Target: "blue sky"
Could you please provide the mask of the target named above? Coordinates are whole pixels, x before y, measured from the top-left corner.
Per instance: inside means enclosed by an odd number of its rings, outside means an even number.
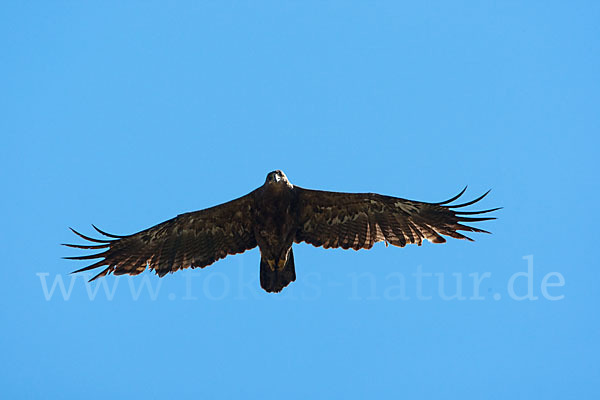
[[[288,398],[416,398],[598,398],[599,348],[597,228],[600,38],[600,8],[596,2],[171,2],[16,2],[4,5],[0,18],[0,91],[2,247],[0,386],[9,398],[228,398],[237,397]],[[205,269],[170,275],[160,280],[150,272],[131,279],[110,277],[86,287],[84,277],[67,274],[82,265],[59,258],[79,253],[58,244],[76,241],[69,225],[91,234],[91,222],[112,233],[130,234],[182,213],[212,206],[242,195],[262,184],[268,171],[281,168],[298,186],[335,191],[374,192],[425,201],[444,201],[467,184],[469,199],[493,188],[481,207],[503,206],[498,220],[479,224],[493,235],[474,235],[476,241],[393,248],[379,244],[370,251],[323,250],[304,244],[294,246],[298,280],[277,296],[260,291],[258,250],[227,258]]]

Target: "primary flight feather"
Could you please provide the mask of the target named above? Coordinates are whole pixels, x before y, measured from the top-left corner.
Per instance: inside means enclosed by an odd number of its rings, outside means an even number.
[[[465,191],[446,201],[438,203],[426,203],[372,193],[343,193],[304,189],[291,184],[283,172],[278,170],[269,173],[263,185],[245,196],[211,208],[183,214],[135,234],[122,236],[110,234],[93,227],[106,238],[98,239],[86,236],[72,229],[73,232],[90,243],[85,245],[65,244],[65,246],[103,251],[95,254],[64,258],[78,260],[102,259],[74,272],[79,272],[105,267],[92,280],[111,273],[137,275],[149,267],[160,276],[185,268],[205,267],[230,254],[237,254],[258,246],[261,254],[260,269],[260,286],[268,292],[279,292],[296,278],[292,244],[303,242],[326,248],[369,249],[377,242],[382,241],[400,247],[413,243],[420,245],[424,238],[436,244],[445,242],[443,235],[459,239],[473,240],[457,231],[490,233],[464,224],[496,219],[492,217],[472,216],[496,211],[500,208],[477,211],[460,211],[462,207],[474,204],[486,196],[488,192],[476,199],[465,203],[452,205]]]

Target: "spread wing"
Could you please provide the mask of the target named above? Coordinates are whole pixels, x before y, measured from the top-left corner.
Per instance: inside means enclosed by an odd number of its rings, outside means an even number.
[[[298,243],[302,241],[325,248],[370,249],[377,241],[384,241],[403,248],[406,244],[414,243],[421,245],[423,238],[435,243],[442,243],[446,241],[441,234],[455,238],[473,240],[457,231],[483,232],[490,233],[481,229],[463,224],[495,219],[491,217],[471,217],[470,215],[484,214],[500,209],[496,208],[480,211],[461,211],[461,208],[475,203],[485,197],[489,191],[476,199],[463,204],[449,205],[465,193],[466,187],[456,196],[446,201],[438,203],[430,203],[414,201],[371,193],[339,193],[304,189],[297,187],[299,202],[299,229],[294,240]]]
[[[97,231],[107,238],[97,239],[83,235],[72,229],[74,233],[86,240],[97,244],[76,245],[66,244],[66,246],[84,249],[104,249],[100,253],[84,256],[64,257],[68,259],[83,260],[103,258],[93,264],[73,272],[81,272],[105,266],[106,268],[91,280],[112,273],[116,275],[127,274],[136,275],[145,270],[147,266],[155,271],[161,277],[170,272],[189,267],[205,267],[230,254],[240,253],[257,246],[253,230],[252,207],[254,203],[253,192],[240,198],[208,209],[182,214],[174,218],[142,231],[128,236],[119,236],[106,233],[95,227]]]

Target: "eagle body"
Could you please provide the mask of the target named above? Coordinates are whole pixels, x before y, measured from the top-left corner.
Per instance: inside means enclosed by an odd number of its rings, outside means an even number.
[[[211,208],[183,214],[137,233],[124,236],[109,234],[93,226],[104,238],[93,238],[71,230],[89,243],[83,245],[64,244],[73,248],[103,250],[99,253],[65,258],[79,260],[101,259],[74,272],[81,272],[105,266],[91,281],[111,273],[136,275],[149,268],[155,271],[160,277],[184,268],[203,268],[228,255],[240,253],[258,246],[260,251],[260,285],[266,292],[279,292],[296,278],[292,244],[303,242],[326,248],[369,249],[378,241],[400,247],[410,244],[421,245],[424,238],[434,243],[444,243],[447,236],[459,239],[473,240],[458,231],[490,233],[464,223],[485,221],[495,218],[476,216],[494,211],[500,208],[477,211],[461,211],[462,208],[480,201],[488,192],[474,200],[461,204],[451,204],[465,192],[466,188],[451,199],[437,203],[427,203],[373,193],[344,193],[305,189],[291,184],[283,172],[276,170],[268,174],[264,184],[247,195]]]
[[[267,292],[279,292],[296,278],[292,247],[297,229],[298,211],[297,190],[286,180],[285,175],[280,176],[279,171],[275,171],[267,177],[267,183],[255,191],[253,212],[255,221],[254,234],[261,254],[260,269],[260,277],[261,285]],[[275,184],[269,184],[271,178]]]

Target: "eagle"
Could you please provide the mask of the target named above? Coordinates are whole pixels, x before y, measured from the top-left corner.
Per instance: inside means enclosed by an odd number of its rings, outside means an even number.
[[[304,242],[323,248],[370,249],[377,242],[403,247],[408,244],[421,245],[424,238],[434,243],[442,243],[446,241],[442,235],[458,239],[473,240],[458,231],[490,233],[465,224],[495,219],[489,216],[480,216],[501,209],[496,208],[479,211],[462,211],[462,208],[476,203],[485,197],[489,191],[474,200],[459,204],[451,204],[464,194],[466,187],[457,195],[443,202],[431,203],[410,200],[373,193],[347,193],[305,189],[292,184],[281,170],[269,172],[263,185],[243,197],[206,209],[185,213],[137,233],[122,236],[107,233],[92,225],[102,238],[89,237],[69,228],[77,235],[89,242],[83,245],[63,244],[68,247],[103,251],[93,254],[63,258],[77,260],[99,260],[90,265],[72,272],[76,273],[104,267],[91,281],[111,273],[137,275],[150,267],[159,277],[186,268],[203,268],[228,255],[238,254],[258,246],[260,253],[260,285],[267,292],[279,292],[296,279],[292,244]]]

